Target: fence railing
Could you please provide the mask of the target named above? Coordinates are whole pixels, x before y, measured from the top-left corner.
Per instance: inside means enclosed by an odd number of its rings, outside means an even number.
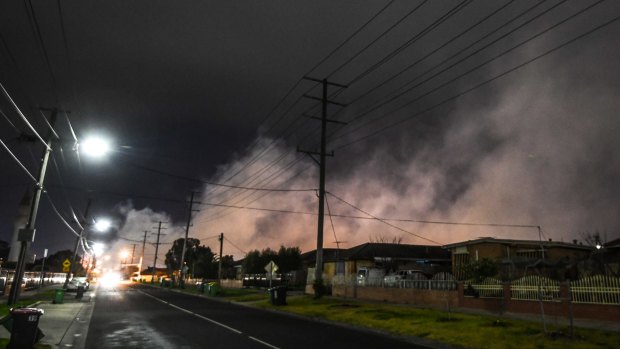
[[[468,282],[465,291],[467,296],[473,296],[487,298],[503,298],[503,286],[501,281],[497,279],[493,278],[486,278],[480,282]]]
[[[573,302],[578,303],[605,304],[620,304],[620,278],[610,276],[596,275],[572,282],[570,285],[570,289]]]
[[[620,278],[611,276],[599,275],[588,277],[565,284],[566,292],[570,297],[574,303],[620,305]],[[530,275],[517,280],[510,284],[510,298],[515,300],[546,301],[557,301],[561,300],[561,282],[544,277],[534,275]],[[499,298],[503,297],[503,286],[500,280],[491,278],[487,278],[480,282],[465,282],[465,295],[486,298]]]
[[[559,300],[560,296],[560,290],[559,281],[536,275],[530,275],[521,278],[512,283],[510,287],[511,295],[512,299],[537,301],[542,299],[547,301],[554,300]]]

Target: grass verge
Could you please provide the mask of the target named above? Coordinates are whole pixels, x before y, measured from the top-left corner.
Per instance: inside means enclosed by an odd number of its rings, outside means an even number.
[[[260,302],[255,305],[262,308],[276,308],[282,311],[383,331],[396,335],[417,337],[466,348],[483,348],[496,349],[513,348],[525,349],[534,348],[565,349],[616,348],[620,340],[620,333],[616,332],[588,329],[575,329],[573,339],[569,338],[567,328],[556,328],[553,333],[543,333],[540,323],[511,319],[500,319],[490,316],[455,313],[448,314],[442,311],[431,309],[423,309],[398,305],[366,303],[355,301],[346,301],[330,298],[315,299],[309,296],[289,297],[287,306],[276,307],[266,302]]]

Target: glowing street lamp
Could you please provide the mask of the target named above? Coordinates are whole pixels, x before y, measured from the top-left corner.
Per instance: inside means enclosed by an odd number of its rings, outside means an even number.
[[[80,145],[80,149],[86,154],[90,156],[95,158],[99,158],[107,154],[110,150],[110,142],[102,137],[91,137],[84,140]]]
[[[102,255],[104,251],[105,247],[106,246],[102,243],[94,243],[92,247],[93,252],[96,258]]]
[[[18,300],[21,288],[15,285],[21,285],[24,276],[28,243],[34,242],[35,232],[35,223],[38,212],[38,208],[44,184],[49,157],[52,150],[53,130],[50,130],[45,141],[45,148],[42,156],[41,165],[39,169],[39,175],[35,185],[34,196],[31,204],[30,211],[27,223],[25,227],[19,231],[18,240],[20,243],[20,250],[18,260],[15,268],[15,272],[7,301],[7,305],[14,305]],[[100,157],[106,154],[110,148],[109,142],[104,141],[101,137],[97,139],[86,140],[84,148],[86,154],[91,156]],[[54,126],[59,110],[55,108],[50,110],[51,114],[48,125],[52,128]]]
[[[110,227],[111,226],[111,222],[109,220],[105,219],[101,219],[97,221],[96,221],[94,225],[94,228],[99,232],[103,232],[107,231]]]

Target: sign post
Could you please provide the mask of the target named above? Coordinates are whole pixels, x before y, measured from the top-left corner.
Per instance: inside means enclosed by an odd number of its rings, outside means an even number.
[[[273,274],[274,273],[278,270],[278,266],[272,261],[270,261],[265,267],[264,269],[269,273],[269,288],[273,287],[272,286],[272,282]]]
[[[69,259],[65,259],[62,264],[63,266],[63,272],[68,273],[70,272],[70,269],[71,263]]]

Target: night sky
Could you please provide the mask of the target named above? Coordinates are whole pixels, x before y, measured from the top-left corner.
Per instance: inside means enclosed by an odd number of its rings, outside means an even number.
[[[114,221],[114,230],[104,234],[89,232],[89,240],[106,240],[112,255],[137,243],[137,256],[145,229],[152,244],[157,221],[167,222],[161,240],[166,244],[182,236],[187,221],[190,192],[198,192],[189,235],[218,251],[217,234],[225,233],[224,253],[241,259],[248,250],[298,245],[304,252],[316,248],[318,167],[311,158],[295,149],[318,150],[320,122],[303,114],[321,116],[318,102],[302,95],[321,96],[320,85],[301,78],[309,76],[349,86],[329,88],[330,99],[348,106],[329,106],[328,117],[348,124],[329,123],[327,174],[327,206],[332,216],[325,219],[325,246],[346,248],[370,241],[395,241],[417,244],[443,244],[485,236],[521,239],[583,240],[584,234],[600,232],[606,241],[620,237],[620,116],[620,44],[620,3],[616,1],[177,1],[73,1],[12,0],[0,2],[0,81],[39,134],[48,134],[39,106],[63,109],[54,128],[62,140],[55,142],[31,253],[72,249],[75,237],[53,210],[50,199],[63,217],[83,214],[88,198],[93,201],[88,218],[107,217]],[[10,242],[21,196],[33,186],[33,182],[5,149],[0,149],[0,239]],[[43,144],[19,139],[20,134],[33,134],[4,95],[0,100],[0,138],[35,177]],[[74,142],[68,120],[80,140],[91,134],[105,135],[113,141],[113,151],[100,161],[72,152]],[[149,243],[145,256],[151,264],[155,249]],[[160,246],[160,262],[170,244]],[[518,225],[523,227],[487,226],[483,224]],[[476,225],[437,223],[481,223]]]

